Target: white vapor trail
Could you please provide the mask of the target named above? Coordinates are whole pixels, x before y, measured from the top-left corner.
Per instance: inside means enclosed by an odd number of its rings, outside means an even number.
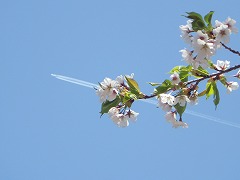
[[[200,113],[193,111],[186,110],[185,113],[198,117],[214,122],[220,123],[226,125],[237,128],[240,128],[240,124],[239,124],[232,122],[226,121],[219,118],[215,117]],[[65,76],[53,74],[50,74],[53,76],[58,79],[72,83],[83,86],[89,88],[97,88],[100,87],[96,84],[81,80]],[[141,99],[142,102],[145,102],[151,104],[157,105],[157,101],[156,100],[146,99]]]

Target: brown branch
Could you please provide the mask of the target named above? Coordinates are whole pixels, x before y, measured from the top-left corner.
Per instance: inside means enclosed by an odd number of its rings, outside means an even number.
[[[204,77],[197,79],[191,80],[187,82],[184,83],[185,87],[186,86],[190,84],[195,83],[194,87],[198,85],[201,81],[214,77],[217,77],[221,75],[222,74],[227,73],[240,68],[240,64],[238,65],[236,65],[228,69],[221,71],[219,71],[219,72],[204,76]],[[157,96],[157,94],[153,94],[149,95],[144,95],[144,97],[138,99],[149,99]]]
[[[240,64],[238,65],[236,65],[226,70],[222,71],[220,71],[216,73],[202,77],[202,78],[192,80],[185,83],[185,85],[188,85],[194,83],[194,82],[198,83],[206,79],[213,78],[211,77],[222,75],[220,74],[228,73],[229,72],[240,68]]]
[[[233,53],[238,55],[239,56],[240,56],[240,52],[232,49],[224,44],[225,43],[220,42],[223,47]]]

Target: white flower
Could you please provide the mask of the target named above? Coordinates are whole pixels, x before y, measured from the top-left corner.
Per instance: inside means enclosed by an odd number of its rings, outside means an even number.
[[[222,69],[222,71],[225,70],[230,67],[230,61],[225,60],[227,61],[225,61],[217,60],[217,65],[215,65],[216,68],[221,71]]]
[[[237,90],[239,88],[239,84],[236,82],[228,82],[227,88],[227,92],[228,94],[232,92],[232,90]]]
[[[176,117],[176,113],[174,112],[170,112],[172,111],[168,112],[167,112],[165,116],[166,120],[171,123],[173,124],[176,120],[177,121]]]
[[[133,121],[134,123],[137,119],[137,115],[138,117],[139,113],[137,113],[132,110],[130,110],[125,114],[120,113],[119,109],[115,107],[112,107],[108,112],[109,117],[110,117],[115,124],[119,127],[125,127],[129,126],[129,120]]]
[[[195,60],[194,58],[194,61],[192,63],[193,68],[196,69],[200,66],[205,69],[209,66],[208,61],[207,59],[202,57],[198,55],[196,58]]]
[[[119,92],[118,91],[118,90],[120,86],[120,84],[116,81],[109,78],[105,78],[103,82],[100,83],[100,87],[97,89],[96,94],[100,97],[100,101],[103,102],[107,100],[111,101],[115,99],[117,96]]]
[[[132,110],[129,110],[126,115],[128,119],[129,118],[130,121],[131,119],[134,123],[137,119],[137,116],[140,114]]]
[[[110,118],[113,116],[117,116],[115,115],[119,114],[119,109],[115,107],[114,107],[110,108],[110,110],[108,112]]]
[[[124,80],[126,80],[124,76],[122,75],[118,76],[117,76],[116,80],[120,85],[124,84]],[[126,75],[127,78],[133,79],[134,75],[134,73],[130,74],[132,75]]]
[[[173,127],[176,128],[180,127],[184,128],[188,128],[188,124],[184,122],[180,121],[176,121],[173,123]]]
[[[131,73],[131,75],[126,75],[127,78],[133,79],[134,77],[134,73]]]
[[[222,26],[220,25],[225,25],[223,23],[217,20],[215,20],[215,26],[216,28]]]
[[[124,76],[122,75],[118,76],[117,75],[116,81],[120,84],[124,84]]]
[[[167,115],[166,113],[165,117],[167,121],[168,122],[172,124],[172,127],[176,128],[180,127],[180,126],[184,128],[188,128],[188,127],[187,123],[185,123],[181,121],[177,121],[176,117],[176,113],[174,112],[167,112]]]
[[[160,96],[156,98],[158,99],[158,105],[157,106],[161,108],[163,111],[167,112],[171,110],[172,109],[172,105],[171,107],[168,103],[163,103]]]
[[[229,43],[230,39],[230,36],[229,38],[231,31],[228,27],[228,25],[225,25],[223,24],[218,27],[214,29],[213,28],[213,33],[216,37],[216,40],[220,42]]]
[[[100,87],[100,88],[96,90],[96,95],[100,97],[100,102],[102,102],[106,101],[107,97],[107,92],[105,91]]]
[[[183,60],[184,59],[188,64],[192,65],[193,59],[192,52],[185,49],[178,51],[182,53]]]
[[[166,103],[171,106],[175,105],[175,101],[174,103],[175,99],[175,97],[169,94],[160,94],[160,96],[162,103]]]
[[[192,20],[187,20],[187,25],[183,25],[179,26],[179,27],[183,34],[184,33],[191,33],[189,32],[193,31],[192,26]]]
[[[178,73],[174,72],[175,73],[171,75],[170,78],[172,82],[173,85],[175,85],[179,83],[180,82],[181,82],[180,78]]]
[[[231,32],[236,33],[238,33],[238,29],[235,27],[234,26],[236,23],[236,21],[232,19],[229,17],[228,17],[224,23],[225,24],[226,24],[231,31]]]
[[[240,69],[235,76],[234,74],[234,77],[238,77],[236,78],[240,79]]]
[[[195,90],[193,94],[191,94],[191,96],[189,98],[191,106],[192,105],[197,105],[198,103],[198,92],[196,91]]]
[[[208,58],[214,54],[215,52],[215,46],[212,40],[209,40],[209,39],[208,35],[199,30],[198,32],[197,30],[197,35],[194,37],[193,44],[192,43],[195,52],[197,53],[197,61],[200,62],[206,58]]]
[[[185,95],[179,95],[181,96],[177,96],[175,99],[175,104],[179,103],[179,105],[183,107],[184,106],[185,106],[187,102],[190,102],[189,98]]]
[[[179,26],[180,29],[182,33],[183,34],[179,37],[183,38],[184,42],[188,44],[192,44],[191,43],[193,39],[192,35],[189,34],[193,31],[192,26],[192,20],[188,20],[187,23],[187,25],[183,25]]]
[[[114,123],[119,127],[127,127],[129,125],[128,118],[123,114],[115,114],[117,115],[113,115],[111,118]]]
[[[215,48],[213,43],[211,42],[205,42],[205,41],[201,39],[197,39],[195,42],[194,44],[193,42],[193,47],[196,53],[197,53],[197,57],[198,61],[204,60],[205,58],[209,58],[211,56],[215,53]]]
[[[181,33],[183,34],[179,36],[184,40],[185,43],[190,44],[191,44],[193,39],[192,35],[191,35],[188,33]]]

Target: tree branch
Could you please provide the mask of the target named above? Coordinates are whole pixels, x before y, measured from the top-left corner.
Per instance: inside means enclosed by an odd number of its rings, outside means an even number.
[[[220,42],[221,45],[226,49],[233,53],[238,55],[239,56],[240,56],[240,52],[232,49],[224,44],[225,43]]]

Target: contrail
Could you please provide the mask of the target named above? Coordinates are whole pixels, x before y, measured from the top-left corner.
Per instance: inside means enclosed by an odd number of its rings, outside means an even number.
[[[186,110],[185,113],[198,117],[214,122],[220,123],[226,125],[237,128],[240,128],[240,124],[239,124],[232,122],[226,121],[219,118],[218,118],[204,114],[193,111]],[[99,86],[99,85],[85,81],[69,77],[60,75],[52,74],[51,75],[58,79],[72,83],[86,87],[91,88],[98,88]],[[139,99],[143,102],[145,102],[151,104],[157,105],[157,101],[156,100],[146,99]]]

